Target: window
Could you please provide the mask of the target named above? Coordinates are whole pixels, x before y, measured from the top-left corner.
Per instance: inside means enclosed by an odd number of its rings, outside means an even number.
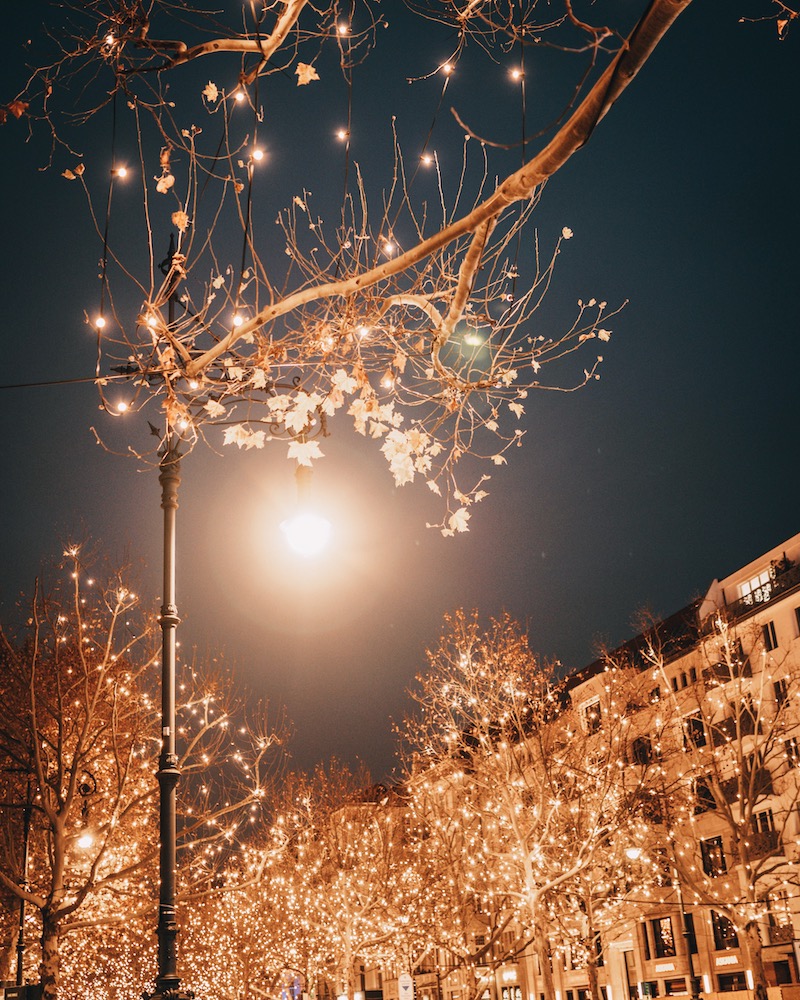
[[[773,682],[773,689],[774,699],[778,708],[785,704],[788,699],[788,682],[786,678],[780,678]]]
[[[800,748],[797,737],[790,737],[783,741],[784,752],[786,757],[787,762],[790,767],[798,767],[800,764]]]
[[[703,720],[700,714],[696,712],[684,718],[684,748],[688,749],[704,747],[707,743],[707,737]]]
[[[716,950],[725,950],[738,947],[739,943],[736,931],[731,921],[724,915],[712,910],[711,913],[714,942],[714,946]]]
[[[640,931],[643,948],[644,959],[649,961],[651,959],[651,955],[649,939],[646,922],[642,921],[640,925]]]
[[[735,972],[733,973],[721,974],[717,976],[718,982],[718,989],[720,992],[743,991],[747,990],[746,978],[744,972]]]
[[[800,606],[795,608],[795,614],[796,624],[799,635],[800,633]]]
[[[698,950],[694,922],[694,915],[691,913],[684,913],[685,940],[687,941],[690,954],[698,954]]]
[[[716,802],[707,778],[699,778],[694,780],[693,784],[694,802],[694,813],[697,814],[716,809]]]
[[[632,741],[631,748],[631,758],[633,763],[644,765],[648,764],[652,761],[653,753],[651,741],[648,736],[639,736]]]
[[[774,816],[771,809],[766,809],[753,814],[753,827],[755,832],[764,833],[773,832],[775,829]]]
[[[772,589],[772,578],[768,569],[747,581],[739,585],[740,597],[743,602],[748,605],[764,603],[769,602]]]
[[[651,920],[651,924],[653,932],[655,951],[656,958],[672,957],[676,954],[674,937],[671,918],[669,916]]]
[[[724,853],[722,837],[718,836],[701,840],[700,844],[703,868],[704,872],[711,877],[716,877],[723,874],[728,870]]]
[[[674,692],[679,690],[678,678],[679,677],[675,676],[671,678],[671,685]]]
[[[774,621],[767,621],[762,627],[762,634],[764,646],[767,651],[771,651],[776,649],[778,645]]]
[[[686,981],[684,978],[678,978],[674,979],[669,979],[664,981],[665,995],[671,996],[687,994]]]
[[[593,733],[598,731],[601,725],[602,717],[599,697],[582,704],[581,713],[585,729],[589,733]]]
[[[596,964],[598,968],[604,966],[604,955],[601,936],[600,933],[595,933],[594,944],[596,959]]]
[[[696,683],[698,675],[697,674],[697,667],[691,667],[689,671],[689,678],[691,683]]]
[[[642,995],[646,998],[653,998],[659,996],[658,984],[657,981],[646,981],[642,983]]]
[[[661,692],[660,687],[655,687],[650,693],[650,703],[654,704],[660,702],[661,698]],[[797,608],[798,612],[800,612],[800,608]]]

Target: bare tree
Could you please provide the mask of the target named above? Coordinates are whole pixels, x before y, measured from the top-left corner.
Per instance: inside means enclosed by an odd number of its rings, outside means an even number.
[[[54,999],[60,979],[61,937],[88,927],[130,921],[155,907],[157,833],[154,778],[160,745],[157,702],[151,698],[157,653],[151,629],[122,573],[113,573],[103,585],[93,580],[77,546],[66,550],[61,581],[48,593],[37,586],[25,623],[18,631],[0,630],[4,711],[0,732],[0,772],[4,807],[31,803],[27,865],[20,865],[20,844],[4,838],[0,884],[39,917],[41,937],[40,977],[47,1000]],[[179,880],[183,894],[211,886],[226,852],[236,846],[251,810],[260,810],[271,773],[275,745],[281,734],[265,718],[243,719],[221,676],[214,678],[188,666],[182,673],[180,765],[185,775],[181,812]]]
[[[797,711],[798,680],[796,663],[765,646],[762,626],[728,620],[723,612],[714,612],[704,622],[696,648],[680,666],[693,682],[677,694],[667,680],[665,659],[654,631],[647,655],[670,696],[674,729],[670,754],[665,754],[665,772],[679,778],[682,788],[666,800],[663,814],[677,875],[688,895],[688,903],[711,907],[715,935],[730,944],[739,937],[749,959],[757,994],[765,997],[768,983],[761,951],[774,926],[789,923],[785,910],[786,894],[797,895],[797,868],[786,854],[796,837],[796,809],[799,793],[797,741],[800,733]]]
[[[636,24],[591,24],[569,0],[560,5],[415,0],[387,15],[378,3],[246,2],[234,22],[195,3],[94,0],[65,6],[64,21],[50,26],[55,50],[8,107],[13,117],[47,122],[64,175],[84,187],[101,251],[100,309],[86,319],[98,329],[97,381],[108,413],[130,412],[155,399],[162,412],[158,439],[181,436],[187,448],[201,437],[255,449],[285,430],[291,458],[306,466],[322,454],[317,437],[336,413],[348,413],[357,432],[377,439],[398,485],[419,478],[444,499],[443,532],[467,531],[472,505],[486,495],[490,472],[521,439],[520,418],[533,388],[571,390],[595,378],[602,356],[572,357],[588,343],[608,340],[614,307],[586,294],[562,328],[533,321],[570,232],[568,226],[544,248],[530,229],[543,186],[587,140],[690,0],[651,0]],[[465,152],[462,164],[442,166],[420,123],[411,160],[402,151],[398,127],[387,119],[384,81],[369,83],[370,117],[382,116],[393,139],[391,161],[376,180],[351,150],[358,82],[395,34],[409,64],[398,74],[436,91],[440,107],[454,73],[473,50],[497,60],[513,57],[524,110],[525,64],[543,47],[573,61],[573,75],[551,120],[523,121],[517,137],[481,135],[469,124],[470,108],[456,110]],[[343,82],[342,197],[318,207],[303,181],[305,162],[317,156],[316,137],[308,134],[293,152],[295,187],[281,207],[263,174],[271,122],[290,101],[306,116],[309,92],[330,92],[337,75]],[[71,152],[104,135],[111,174],[92,156]],[[123,186],[135,171],[142,186],[136,213],[124,204]],[[427,170],[435,172],[436,184],[421,183]],[[428,65],[433,49],[450,53]],[[263,233],[265,208],[273,235]],[[164,233],[177,234],[168,252]]]
[[[549,934],[556,894],[576,890],[578,879],[599,868],[612,840],[633,836],[646,786],[647,767],[633,770],[620,767],[620,756],[626,748],[630,678],[602,670],[596,677],[597,694],[586,705],[574,706],[554,667],[540,663],[530,650],[525,632],[506,616],[482,630],[477,616],[460,612],[449,618],[439,647],[429,654],[429,672],[418,679],[418,714],[404,723],[412,757],[410,789],[427,787],[431,837],[452,827],[443,817],[457,816],[469,845],[462,862],[472,870],[468,888],[475,899],[487,898],[486,909],[498,902],[534,942],[543,976],[537,991],[553,997]]]

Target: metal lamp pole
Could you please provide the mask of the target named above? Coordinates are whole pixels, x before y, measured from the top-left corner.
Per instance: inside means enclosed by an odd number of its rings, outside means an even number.
[[[163,592],[160,622],[162,636],[161,679],[162,706],[161,719],[161,751],[157,776],[159,785],[160,879],[158,927],[158,972],[155,991],[149,1000],[160,997],[166,1000],[192,1000],[193,992],[180,990],[180,981],[177,971],[177,926],[175,900],[177,860],[177,822],[176,791],[180,774],[176,749],[176,633],[179,622],[176,600],[176,516],[181,473],[178,435],[169,428],[160,455],[161,507],[163,511]],[[177,278],[173,278],[168,294],[168,323],[173,326]],[[160,267],[167,277],[171,274],[175,249],[174,238],[171,238],[168,256]]]

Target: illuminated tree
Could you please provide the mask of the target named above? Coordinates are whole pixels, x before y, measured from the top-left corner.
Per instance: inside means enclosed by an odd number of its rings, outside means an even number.
[[[482,630],[477,616],[460,612],[449,618],[439,646],[429,654],[429,671],[418,679],[418,714],[404,723],[411,756],[410,790],[421,795],[431,837],[460,825],[465,846],[459,853],[467,880],[465,887],[485,912],[503,911],[533,940],[543,975],[537,991],[554,996],[548,932],[554,923],[557,895],[576,890],[577,880],[605,865],[610,841],[638,840],[642,800],[646,802],[649,768],[621,768],[620,761],[627,749],[627,716],[630,710],[631,678],[613,671],[599,671],[593,681],[597,693],[586,705],[572,706],[567,687],[552,667],[539,662],[530,650],[525,633],[506,616]]]
[[[158,437],[260,448],[280,428],[288,433],[290,458],[307,465],[322,454],[317,436],[337,413],[349,415],[357,432],[377,440],[398,485],[419,478],[443,498],[445,534],[467,530],[472,505],[486,496],[489,473],[522,438],[519,421],[533,388],[572,390],[596,377],[602,355],[579,351],[611,337],[607,324],[616,309],[588,291],[560,322],[536,316],[571,231],[566,225],[540,241],[531,229],[544,184],[586,141],[690,0],[652,0],[637,23],[592,24],[567,0],[557,5],[413,0],[388,12],[375,0],[313,4],[305,0],[248,0],[228,14],[187,1],[94,0],[63,5],[62,20],[49,23],[54,51],[36,67],[29,84],[7,107],[13,117],[47,121],[58,168],[85,191],[101,249],[99,308],[86,308],[98,338],[98,385],[108,413],[130,412],[155,399],[164,419]],[[482,74],[495,61],[508,69],[494,105],[484,127],[472,121],[471,107],[459,108],[454,120],[438,112],[462,73]],[[525,102],[526,67],[539,72],[541,53],[563,57],[566,70],[546,69],[563,92],[557,102]],[[319,115],[322,104],[341,116],[338,153],[329,152]],[[495,135],[497,102],[515,104],[516,135]],[[435,145],[440,134],[449,147],[463,143],[463,157],[440,156]],[[330,160],[319,205],[308,187],[318,188],[320,158]],[[123,186],[139,182],[141,194],[133,210]],[[401,116],[412,91],[420,109]],[[279,182],[272,164],[292,162]],[[77,157],[86,140],[101,153]]]
[[[747,953],[757,995],[765,997],[768,984],[761,952],[771,926],[790,925],[786,899],[797,895],[800,884],[795,863],[787,855],[787,844],[793,844],[800,783],[798,779],[800,720],[797,709],[800,692],[797,663],[770,648],[761,625],[731,621],[716,610],[704,619],[695,649],[679,666],[692,683],[676,692],[667,675],[667,659],[653,629],[647,653],[654,675],[668,692],[674,726],[671,753],[665,755],[664,768],[682,788],[665,799],[664,822],[680,880],[692,904],[711,908],[715,934],[731,942],[737,939]]]
[[[151,697],[157,663],[152,631],[122,573],[112,574],[102,586],[90,577],[77,546],[65,552],[66,578],[48,594],[37,586],[21,628],[0,630],[4,713],[0,728],[0,779],[7,823],[15,805],[31,802],[27,874],[20,862],[20,823],[16,820],[17,837],[7,835],[1,842],[0,884],[37,915],[41,939],[40,977],[47,1000],[53,1000],[59,985],[62,936],[115,922],[131,928],[155,907],[157,832],[155,809],[157,756],[160,748],[159,709]],[[186,778],[182,786],[179,873],[180,892],[197,894],[213,886],[221,864],[243,838],[242,824],[257,819],[271,774],[273,748],[282,734],[270,726],[262,711],[253,719],[244,718],[222,673],[186,666],[181,674],[180,767]],[[85,979],[87,969],[70,970],[76,984]]]
[[[336,996],[354,997],[356,962],[377,961],[393,952],[391,941],[397,915],[397,883],[403,879],[402,813],[384,786],[372,786],[364,769],[354,772],[334,759],[327,767],[320,766],[309,776],[298,775],[287,796],[287,806],[281,815],[287,842],[286,860],[294,876],[287,875],[282,886],[286,895],[271,893],[281,909],[292,915],[286,929],[296,928],[285,941],[285,968],[301,973],[306,981],[323,980],[331,984]]]

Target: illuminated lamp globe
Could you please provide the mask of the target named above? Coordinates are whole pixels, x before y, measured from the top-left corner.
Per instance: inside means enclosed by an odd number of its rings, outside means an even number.
[[[305,510],[282,522],[280,527],[288,544],[293,551],[302,556],[308,558],[314,557],[322,552],[329,542],[332,530],[332,525],[327,519],[311,511]]]
[[[83,850],[88,850],[94,845],[94,836],[89,830],[85,830],[80,836],[77,841],[77,846]]]

